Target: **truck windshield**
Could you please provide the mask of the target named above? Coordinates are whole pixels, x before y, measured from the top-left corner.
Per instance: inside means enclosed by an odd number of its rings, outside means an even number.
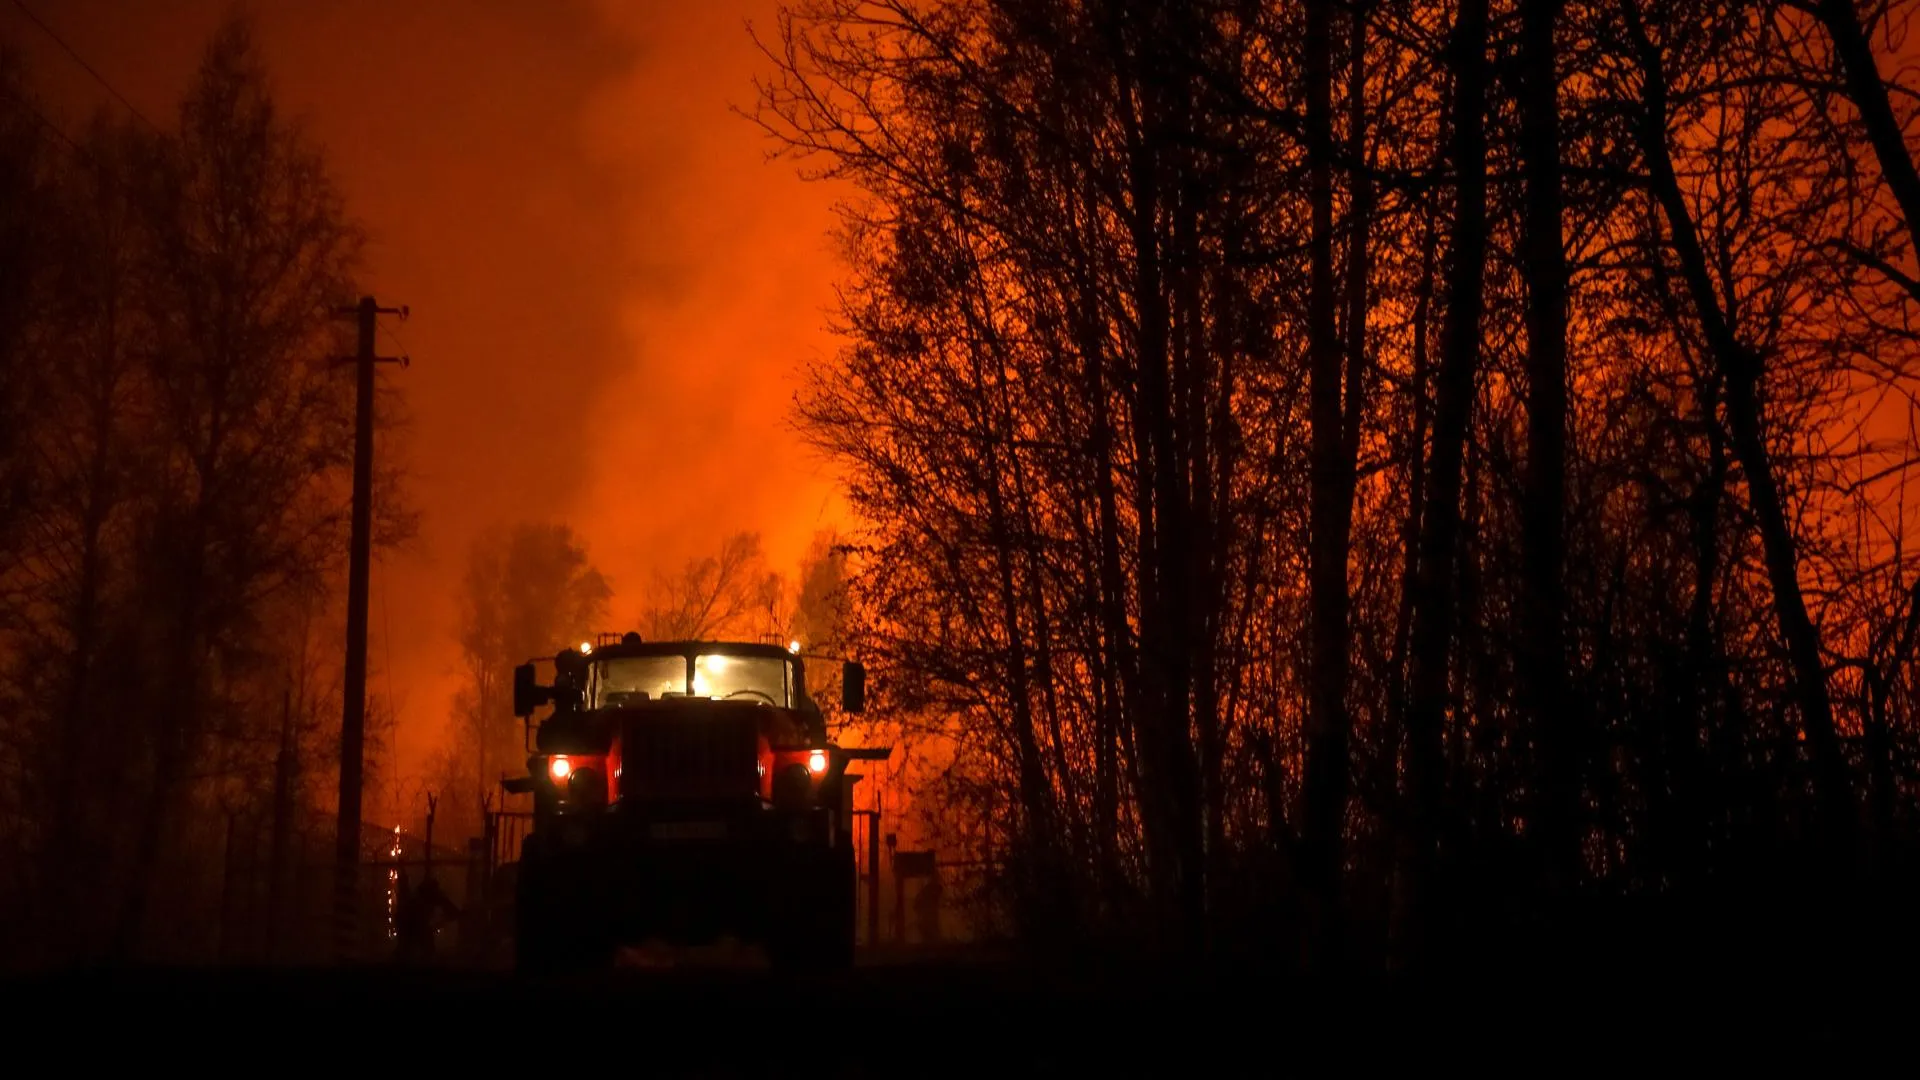
[[[791,708],[796,697],[792,666],[783,659],[714,653],[696,655],[692,667],[692,681],[689,689],[686,657],[679,655],[605,658],[593,664],[587,686],[587,709],[615,708],[655,699],[690,696],[724,700],[741,700]]]
[[[792,696],[789,664],[782,659],[720,654],[702,654],[695,657],[693,680],[694,695],[717,699],[749,700],[782,707],[791,706]]]
[[[594,664],[589,682],[587,707],[591,709],[620,707],[640,701],[657,700],[670,695],[685,696],[687,689],[686,661],[682,655],[610,658]]]

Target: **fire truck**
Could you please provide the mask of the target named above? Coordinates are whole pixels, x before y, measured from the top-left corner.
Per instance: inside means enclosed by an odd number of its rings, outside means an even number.
[[[540,685],[532,662],[515,669],[514,709],[525,724],[541,706],[552,706],[535,733],[526,775],[505,780],[507,791],[533,795],[533,816],[515,874],[514,923],[516,966],[530,973],[579,971],[611,966],[618,948],[654,940],[683,946],[709,943],[724,936],[761,944],[779,969],[841,969],[852,961],[856,913],[850,762],[886,759],[889,750],[842,748],[829,738],[821,708],[810,694],[800,645],[644,640],[629,633],[557,653],[552,685]],[[861,663],[843,660],[840,708],[849,714],[863,711],[865,672]]]

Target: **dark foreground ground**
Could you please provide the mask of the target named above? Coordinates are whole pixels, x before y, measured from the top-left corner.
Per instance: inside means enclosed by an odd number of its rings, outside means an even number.
[[[149,1072],[179,1064],[220,1073],[465,1076],[540,1073],[570,1077],[684,1075],[996,1076],[1374,1074],[1382,1065],[1433,1076],[1490,1068],[1548,1076],[1628,1069],[1657,1075],[1730,1075],[1732,1069],[1812,1068],[1821,1076],[1876,1072],[1910,1076],[1920,1065],[1920,1015],[1913,1010],[1913,978],[1859,982],[1708,970],[1507,978],[1460,975],[1419,984],[1378,978],[1310,984],[1249,971],[1209,975],[1107,963],[1044,970],[1003,960],[873,957],[850,974],[818,979],[782,978],[757,964],[674,957],[589,978],[533,981],[502,972],[368,967],[323,970],[151,969],[63,973],[0,981],[0,1026],[19,1062],[48,1052],[89,1072],[122,1060]]]

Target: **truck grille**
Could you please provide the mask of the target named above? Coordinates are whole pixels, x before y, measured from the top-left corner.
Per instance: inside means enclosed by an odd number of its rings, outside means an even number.
[[[758,730],[753,715],[744,711],[713,709],[710,715],[672,715],[631,717],[624,726],[619,790],[622,798],[698,798],[748,795],[758,790]]]

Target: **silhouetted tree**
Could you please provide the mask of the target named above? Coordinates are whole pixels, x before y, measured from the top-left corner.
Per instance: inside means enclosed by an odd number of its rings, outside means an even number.
[[[649,639],[707,641],[730,635],[746,635],[752,638],[782,635],[784,619],[779,609],[784,587],[780,577],[766,567],[758,533],[737,533],[724,539],[716,555],[689,560],[678,573],[655,572],[647,590],[647,602],[640,619],[641,632]]]
[[[440,788],[458,805],[454,791],[474,792],[472,805],[495,790],[501,772],[517,772],[523,753],[521,729],[511,710],[512,669],[520,663],[551,657],[559,650],[590,640],[603,623],[612,588],[590,561],[584,545],[569,527],[561,523],[527,522],[486,532],[472,544],[462,582],[459,640],[464,681],[456,696],[449,734],[455,759],[474,763],[455,786],[451,776],[439,776]]]
[[[4,898],[41,959],[102,953],[191,956],[228,931],[202,901],[210,875],[233,882],[241,819],[272,821],[279,889],[302,808],[318,808],[324,786],[309,779],[332,764],[319,716],[339,703],[311,641],[329,620],[344,538],[352,389],[332,360],[346,349],[336,308],[350,299],[359,238],[310,138],[278,114],[244,21],[231,21],[214,36],[171,129],[100,119],[71,141],[10,94],[5,131],[36,136],[32,281],[8,297],[23,320],[8,345],[7,407],[19,406],[30,440],[0,463],[15,496],[0,547],[0,729],[15,760],[40,763],[18,775],[17,876]],[[382,546],[403,540],[411,527],[390,467],[379,490]]]

